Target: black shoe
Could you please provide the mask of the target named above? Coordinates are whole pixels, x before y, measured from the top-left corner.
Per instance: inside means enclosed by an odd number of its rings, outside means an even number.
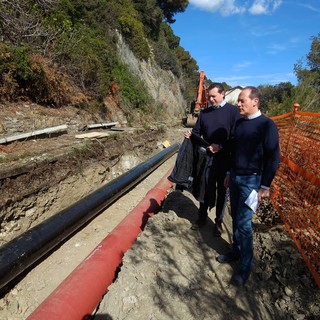
[[[239,272],[234,273],[232,277],[230,282],[234,285],[239,287],[244,285],[246,282],[250,274],[250,272],[243,272],[237,271]]]
[[[193,225],[192,223],[191,229],[194,230],[198,230],[203,227],[207,224],[207,220],[200,220],[198,219]]]
[[[176,183],[175,190],[178,191],[183,192],[185,188],[184,186],[177,184]]]
[[[220,263],[228,263],[239,260],[240,256],[232,253],[230,253],[226,255],[220,255],[215,259]]]
[[[214,225],[213,234],[214,236],[219,237],[220,237],[223,232],[222,225],[222,223],[217,223]]]
[[[217,222],[216,225],[217,228],[222,235],[223,231],[222,222]]]
[[[230,283],[238,287],[243,286],[245,284],[245,280],[241,277],[242,276],[238,274],[234,274],[232,277],[230,282],[232,282]]]

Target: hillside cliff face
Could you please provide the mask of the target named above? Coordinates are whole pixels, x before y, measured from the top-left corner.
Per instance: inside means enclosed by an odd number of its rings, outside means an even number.
[[[123,63],[126,63],[132,73],[144,82],[150,94],[159,106],[160,105],[165,111],[170,118],[181,118],[184,114],[187,104],[182,94],[179,79],[173,75],[172,71],[166,71],[162,69],[150,58],[147,62],[138,60],[125,42],[120,34],[118,34],[118,53]]]
[[[148,59],[148,61],[137,59],[132,51],[124,40],[121,34],[117,32],[118,40],[117,45],[118,55],[122,63],[126,64],[131,73],[137,78],[141,80],[155,103],[163,111],[164,119],[158,119],[152,118],[152,114],[148,119],[138,110],[136,110],[134,115],[135,121],[132,122],[142,124],[161,120],[162,121],[181,121],[184,117],[188,103],[184,98],[182,94],[182,90],[180,81],[171,71],[167,71],[160,68],[153,59]],[[111,121],[116,121],[122,124],[126,124],[128,121],[126,113],[124,111],[125,107],[119,96],[119,93],[116,87],[112,94],[104,99],[105,106],[108,111],[106,117]]]

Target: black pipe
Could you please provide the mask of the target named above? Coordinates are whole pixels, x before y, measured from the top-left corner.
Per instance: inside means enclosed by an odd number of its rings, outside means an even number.
[[[108,206],[144,178],[174,154],[179,149],[179,144],[175,144],[160,152],[148,160],[142,163],[103,186],[94,192],[36,226],[4,245],[0,249],[0,289],[15,278],[27,268],[51,250]]]

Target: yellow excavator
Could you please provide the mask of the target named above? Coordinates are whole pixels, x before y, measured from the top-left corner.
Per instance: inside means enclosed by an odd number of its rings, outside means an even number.
[[[199,75],[199,79],[197,89],[197,94],[196,99],[193,100],[191,104],[190,111],[187,115],[186,122],[185,120],[185,125],[188,127],[192,127],[195,125],[201,110],[202,110],[208,106],[208,97],[207,92],[206,77],[204,71],[200,71]]]

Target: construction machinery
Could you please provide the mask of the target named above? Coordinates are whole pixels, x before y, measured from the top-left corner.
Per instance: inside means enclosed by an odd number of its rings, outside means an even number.
[[[200,71],[199,75],[199,79],[197,89],[197,93],[196,98],[192,102],[185,121],[185,125],[188,127],[193,127],[195,124],[197,120],[201,110],[202,110],[208,106],[208,99],[206,81],[206,77],[204,71]]]

